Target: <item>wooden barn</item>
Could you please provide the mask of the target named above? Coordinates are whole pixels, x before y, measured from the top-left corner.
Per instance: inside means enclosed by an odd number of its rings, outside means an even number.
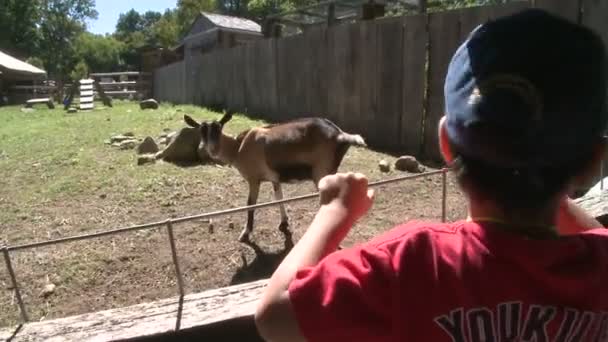
[[[261,27],[258,23],[248,19],[211,13],[201,12],[194,21],[190,29],[180,43],[175,49],[176,53],[186,59],[196,54],[206,53],[219,48],[229,48],[249,41],[263,38]]]

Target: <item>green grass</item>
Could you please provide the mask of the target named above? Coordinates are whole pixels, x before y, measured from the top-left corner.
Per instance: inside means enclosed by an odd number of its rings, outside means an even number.
[[[4,189],[0,195],[0,222],[7,226],[25,217],[32,218],[28,209],[42,204],[89,195],[93,191],[101,195],[114,192],[124,192],[126,201],[130,202],[140,200],[160,184],[178,183],[185,170],[167,165],[150,168],[137,165],[134,151],[121,151],[104,143],[111,135],[133,132],[138,139],[147,136],[158,137],[166,127],[174,131],[185,126],[183,115],[188,114],[200,120],[219,119],[222,115],[199,107],[163,105],[157,110],[140,110],[138,104],[118,102],[111,108],[98,108],[92,111],[69,114],[61,109],[50,110],[40,106],[33,112],[22,112],[19,107],[0,107],[0,117],[3,123],[0,127],[0,176],[0,188]],[[236,115],[225,130],[232,134],[263,122]]]

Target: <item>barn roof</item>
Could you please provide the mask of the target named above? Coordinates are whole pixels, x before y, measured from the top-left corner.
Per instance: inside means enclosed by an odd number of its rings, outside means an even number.
[[[0,68],[3,73],[11,73],[11,72],[23,75],[45,75],[47,72],[32,65],[15,58],[1,51],[0,52]]]
[[[219,27],[225,28],[256,32],[261,32],[261,26],[255,22],[251,20],[243,18],[223,15],[205,12],[201,12],[201,15],[205,16],[208,19],[214,24]]]

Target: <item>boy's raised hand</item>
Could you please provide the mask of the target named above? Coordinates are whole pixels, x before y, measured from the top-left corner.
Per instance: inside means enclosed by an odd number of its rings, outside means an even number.
[[[326,206],[345,214],[348,219],[353,222],[357,220],[367,212],[372,206],[374,195],[374,191],[368,188],[368,182],[366,177],[362,174],[349,172],[350,173],[340,173],[326,176],[319,181],[320,203],[322,206]]]

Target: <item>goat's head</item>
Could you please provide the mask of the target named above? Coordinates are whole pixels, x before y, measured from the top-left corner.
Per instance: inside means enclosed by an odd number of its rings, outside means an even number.
[[[188,115],[184,115],[185,122],[190,126],[199,129],[201,136],[203,146],[212,158],[218,157],[221,149],[221,139],[223,126],[232,118],[232,113],[227,112],[219,121],[215,120],[208,122],[207,121],[199,123]]]

